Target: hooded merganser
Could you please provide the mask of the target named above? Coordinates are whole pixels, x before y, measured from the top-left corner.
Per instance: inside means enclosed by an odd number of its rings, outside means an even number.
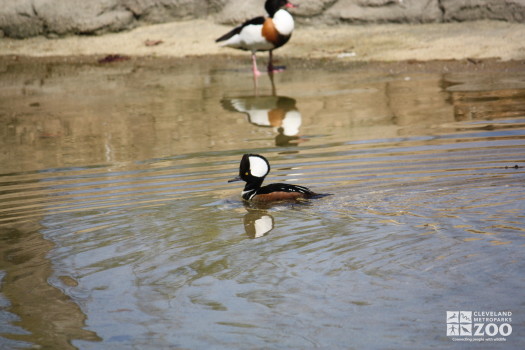
[[[286,0],[267,0],[265,3],[265,8],[269,16],[268,18],[260,17],[253,18],[238,26],[216,40],[220,45],[243,50],[248,50],[252,52],[252,67],[255,78],[261,74],[257,68],[256,55],[256,51],[269,51],[269,56],[268,71],[272,72],[277,70],[273,65],[272,51],[277,48],[282,46],[289,40],[294,29],[294,21],[292,16],[284,9],[298,7]]]
[[[264,202],[284,200],[293,200],[323,196],[318,194],[303,186],[280,183],[275,183],[261,187],[264,179],[270,170],[270,165],[266,158],[257,154],[244,154],[241,160],[239,171],[239,176],[227,182],[231,182],[243,180],[246,184],[242,193],[242,199],[249,201],[257,201]]]

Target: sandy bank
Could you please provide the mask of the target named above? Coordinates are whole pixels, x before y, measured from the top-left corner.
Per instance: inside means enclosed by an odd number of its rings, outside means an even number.
[[[504,61],[525,59],[525,46],[522,41],[525,36],[525,24],[490,21],[477,22],[426,24],[413,25],[407,24],[395,24],[352,26],[348,25],[314,27],[300,26],[295,31],[290,43],[276,51],[276,56],[283,58],[295,57],[304,59],[331,58],[338,60],[357,61],[445,60],[452,59],[477,59],[496,58]],[[223,55],[247,56],[248,53],[226,48],[219,48],[213,40],[231,28],[204,20],[193,20],[140,27],[130,31],[100,36],[72,36],[55,39],[41,37],[19,40],[4,38],[0,40],[0,56],[10,55],[36,57],[81,56],[116,54],[135,56],[177,57]],[[151,46],[146,45],[148,40]]]

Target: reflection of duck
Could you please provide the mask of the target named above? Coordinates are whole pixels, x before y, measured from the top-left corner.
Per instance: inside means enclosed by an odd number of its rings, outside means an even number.
[[[242,180],[246,182],[242,195],[243,200],[262,202],[266,202],[284,200],[293,200],[323,196],[313,192],[306,187],[281,183],[272,184],[261,187],[264,179],[270,170],[270,164],[263,156],[255,154],[245,154],[240,163],[239,176],[229,181],[232,182]]]
[[[257,126],[266,127],[273,127],[278,134],[276,138],[276,145],[281,146],[294,145],[293,141],[299,140],[298,132],[302,122],[302,117],[296,106],[296,100],[288,97],[280,96],[240,96],[242,97],[225,98],[220,102],[226,110],[243,113],[247,115],[249,122]]]
[[[263,236],[269,233],[273,229],[274,225],[274,220],[272,216],[267,213],[263,211],[257,210],[250,210],[245,215],[243,219],[246,234],[251,238],[258,238]]]
[[[294,28],[294,21],[292,16],[287,12],[285,8],[296,7],[287,0],[267,0],[265,3],[265,8],[269,16],[268,18],[258,17],[249,20],[217,39],[216,39],[221,45],[243,50],[248,50],[252,52],[252,69],[255,78],[261,74],[257,68],[256,55],[256,51],[269,51],[269,56],[268,71],[272,72],[276,69],[273,65],[272,52],[275,49],[285,44],[290,38]]]

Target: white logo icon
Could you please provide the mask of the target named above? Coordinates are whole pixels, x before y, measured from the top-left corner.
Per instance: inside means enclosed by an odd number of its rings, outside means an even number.
[[[472,336],[472,311],[446,311],[447,332],[447,336]]]

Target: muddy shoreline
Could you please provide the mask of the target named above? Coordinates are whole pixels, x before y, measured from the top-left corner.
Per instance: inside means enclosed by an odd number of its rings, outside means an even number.
[[[288,70],[308,70],[322,65],[324,69],[333,71],[356,70],[378,71],[387,74],[421,73],[494,72],[525,72],[525,59],[504,61],[492,58],[484,59],[471,59],[429,60],[425,61],[415,60],[405,60],[389,62],[374,61],[370,62],[358,61],[344,61],[325,58],[282,58],[276,62],[286,65]],[[35,57],[11,55],[9,56],[0,56],[0,70],[4,71],[10,67],[20,66],[65,65],[83,65],[104,66],[114,69],[137,67],[149,69],[161,69],[165,67],[184,66],[192,64],[196,64],[214,69],[229,69],[233,66],[237,66],[241,70],[250,71],[250,61],[237,55],[191,56],[184,57],[122,56],[123,59],[112,62],[103,61],[108,56],[100,55],[78,56],[59,56]],[[265,62],[266,56],[260,62],[261,68]]]
[[[340,66],[353,66],[366,63],[374,65],[378,63],[399,66],[429,65],[421,62],[438,61],[429,66],[442,65],[451,69],[458,64],[461,69],[474,69],[520,65],[525,59],[525,47],[522,39],[525,35],[525,24],[490,21],[460,23],[406,24],[346,25],[326,26],[298,26],[288,44],[276,51],[274,57],[290,67],[299,62],[303,64],[319,63]],[[249,64],[249,53],[219,46],[213,40],[228,30],[230,26],[219,25],[205,20],[192,20],[140,27],[129,31],[98,36],[70,36],[59,38],[36,37],[22,40],[4,38],[0,39],[0,60],[12,61],[14,57],[25,60],[75,62],[95,62],[108,55],[119,55],[143,62],[165,60],[171,61],[175,58],[187,60],[208,60],[212,62],[224,60],[237,60],[241,64]],[[267,60],[267,53],[258,53],[261,66]],[[461,62],[454,65],[450,61]]]

